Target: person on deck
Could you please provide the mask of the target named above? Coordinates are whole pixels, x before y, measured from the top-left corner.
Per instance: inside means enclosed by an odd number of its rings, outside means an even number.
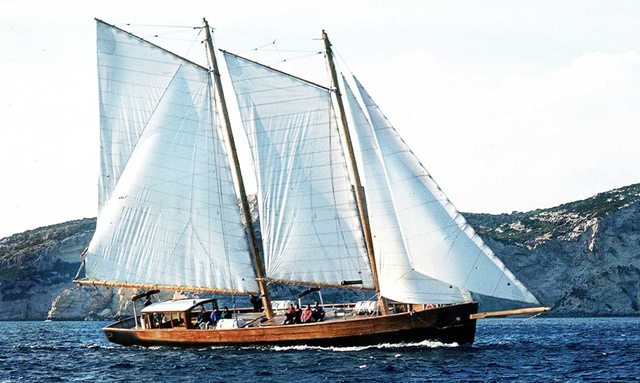
[[[319,304],[316,300],[315,305],[315,306],[313,310],[313,320],[316,321],[321,321],[323,320],[325,316],[325,312],[323,308]]]
[[[225,305],[223,311],[221,314],[221,319],[232,319],[232,314],[228,307],[226,306]]]
[[[301,323],[301,317],[302,311],[298,303],[295,306],[295,319],[294,323],[299,324]]]
[[[313,321],[313,312],[311,308],[311,305],[307,305],[307,307],[302,312],[300,318],[301,323],[309,323]]]
[[[263,308],[263,303],[261,298],[252,294],[250,294],[249,297],[249,299],[253,307],[253,312],[261,312]]]
[[[294,324],[295,322],[295,316],[296,312],[294,308],[293,304],[289,304],[289,306],[285,314],[285,319],[283,322],[283,324]]]
[[[221,317],[221,314],[217,306],[213,308],[213,309],[210,316],[210,324],[214,329],[218,321]]]
[[[209,321],[209,317],[206,313],[206,308],[205,310],[204,306],[200,306],[200,311],[197,316],[196,318],[197,320],[197,324],[200,329],[206,329],[208,326]]]

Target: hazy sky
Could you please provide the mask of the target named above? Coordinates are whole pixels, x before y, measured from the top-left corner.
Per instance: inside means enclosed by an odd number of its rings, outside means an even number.
[[[108,1],[96,6],[92,2],[3,0],[0,17],[0,237],[46,225],[96,215],[98,168],[98,100],[94,17],[127,28],[124,24],[199,26],[204,16],[215,29],[217,46],[232,51],[260,46],[277,39],[317,39],[326,28],[338,54],[348,64],[458,209],[462,211],[497,213],[549,207],[640,181],[640,2],[632,1],[326,1]],[[161,45],[172,44],[171,34],[157,40],[144,36]]]

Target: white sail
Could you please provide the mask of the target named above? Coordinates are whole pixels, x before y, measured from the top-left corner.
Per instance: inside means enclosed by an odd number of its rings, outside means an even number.
[[[514,276],[484,243],[449,201],[419,161],[403,141],[356,78],[356,84],[369,115],[381,159],[384,164],[383,174],[376,175],[379,187],[387,188],[392,200],[393,210],[388,206],[387,214],[395,216],[401,232],[404,246],[412,266],[416,271],[461,289],[505,299],[534,303],[538,303],[536,299]]]
[[[384,160],[370,124],[347,82],[344,81],[346,94],[352,121],[350,127],[357,138],[360,157],[359,170],[366,192],[367,207],[375,251],[381,294],[386,297],[400,302],[413,303],[446,303],[467,301],[471,299],[468,294],[449,284],[426,276],[414,270],[409,260],[408,252],[405,246],[399,220],[395,212],[391,192],[388,186]]]
[[[110,197],[144,128],[159,102],[178,67],[182,65],[181,61],[149,44],[145,44],[139,39],[100,21],[97,22],[99,84],[100,88],[100,115],[101,167],[99,187],[99,210],[103,207]]]
[[[85,258],[87,278],[100,281],[149,286],[201,288],[237,291],[258,291],[255,279],[226,154],[219,134],[212,124],[213,117],[210,76],[207,69],[192,63],[98,20],[98,59],[100,86],[101,148],[100,208],[96,231]]]
[[[331,104],[331,95],[329,90],[225,52],[225,57],[237,98],[243,122],[250,144],[257,175],[259,210],[267,278],[321,284],[339,284],[343,281],[363,280],[363,287],[372,287],[372,281],[354,197]]]

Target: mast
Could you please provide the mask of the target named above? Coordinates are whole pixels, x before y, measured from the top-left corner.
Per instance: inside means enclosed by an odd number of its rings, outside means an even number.
[[[216,58],[212,39],[207,19],[203,19],[206,35],[206,40],[207,50],[214,79],[215,85],[216,98],[219,104],[219,109],[223,116],[223,128],[229,145],[231,158],[231,165],[235,174],[239,191],[241,202],[241,208],[247,228],[247,232],[252,259],[261,296],[263,301],[263,305],[267,318],[271,319],[273,316],[267,285],[264,276],[264,267],[258,251],[258,244],[253,227],[253,222],[244,184],[233,134],[231,129],[231,125]]]
[[[366,247],[372,274],[373,281],[375,290],[379,298],[379,304],[383,314],[388,314],[388,306],[386,300],[380,293],[380,287],[373,245],[371,231],[364,192],[361,182],[355,157],[352,142],[349,131],[346,116],[334,63],[331,45],[327,35],[323,29],[322,34],[322,38],[324,42],[328,68],[331,74],[332,84],[335,91],[334,93],[342,136],[346,149],[353,180],[357,205],[359,214],[361,220]]]

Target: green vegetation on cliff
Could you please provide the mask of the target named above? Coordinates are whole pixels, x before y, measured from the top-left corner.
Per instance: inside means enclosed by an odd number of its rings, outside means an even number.
[[[530,212],[514,212],[510,214],[503,214],[497,215],[485,214],[463,213],[467,220],[480,235],[489,237],[498,241],[515,244],[528,244],[541,238],[548,238],[564,236],[576,230],[579,225],[592,219],[598,219],[612,212],[636,202],[640,199],[640,184],[635,184],[610,191],[604,192],[590,198],[574,202],[567,203],[553,208],[535,210]]]

